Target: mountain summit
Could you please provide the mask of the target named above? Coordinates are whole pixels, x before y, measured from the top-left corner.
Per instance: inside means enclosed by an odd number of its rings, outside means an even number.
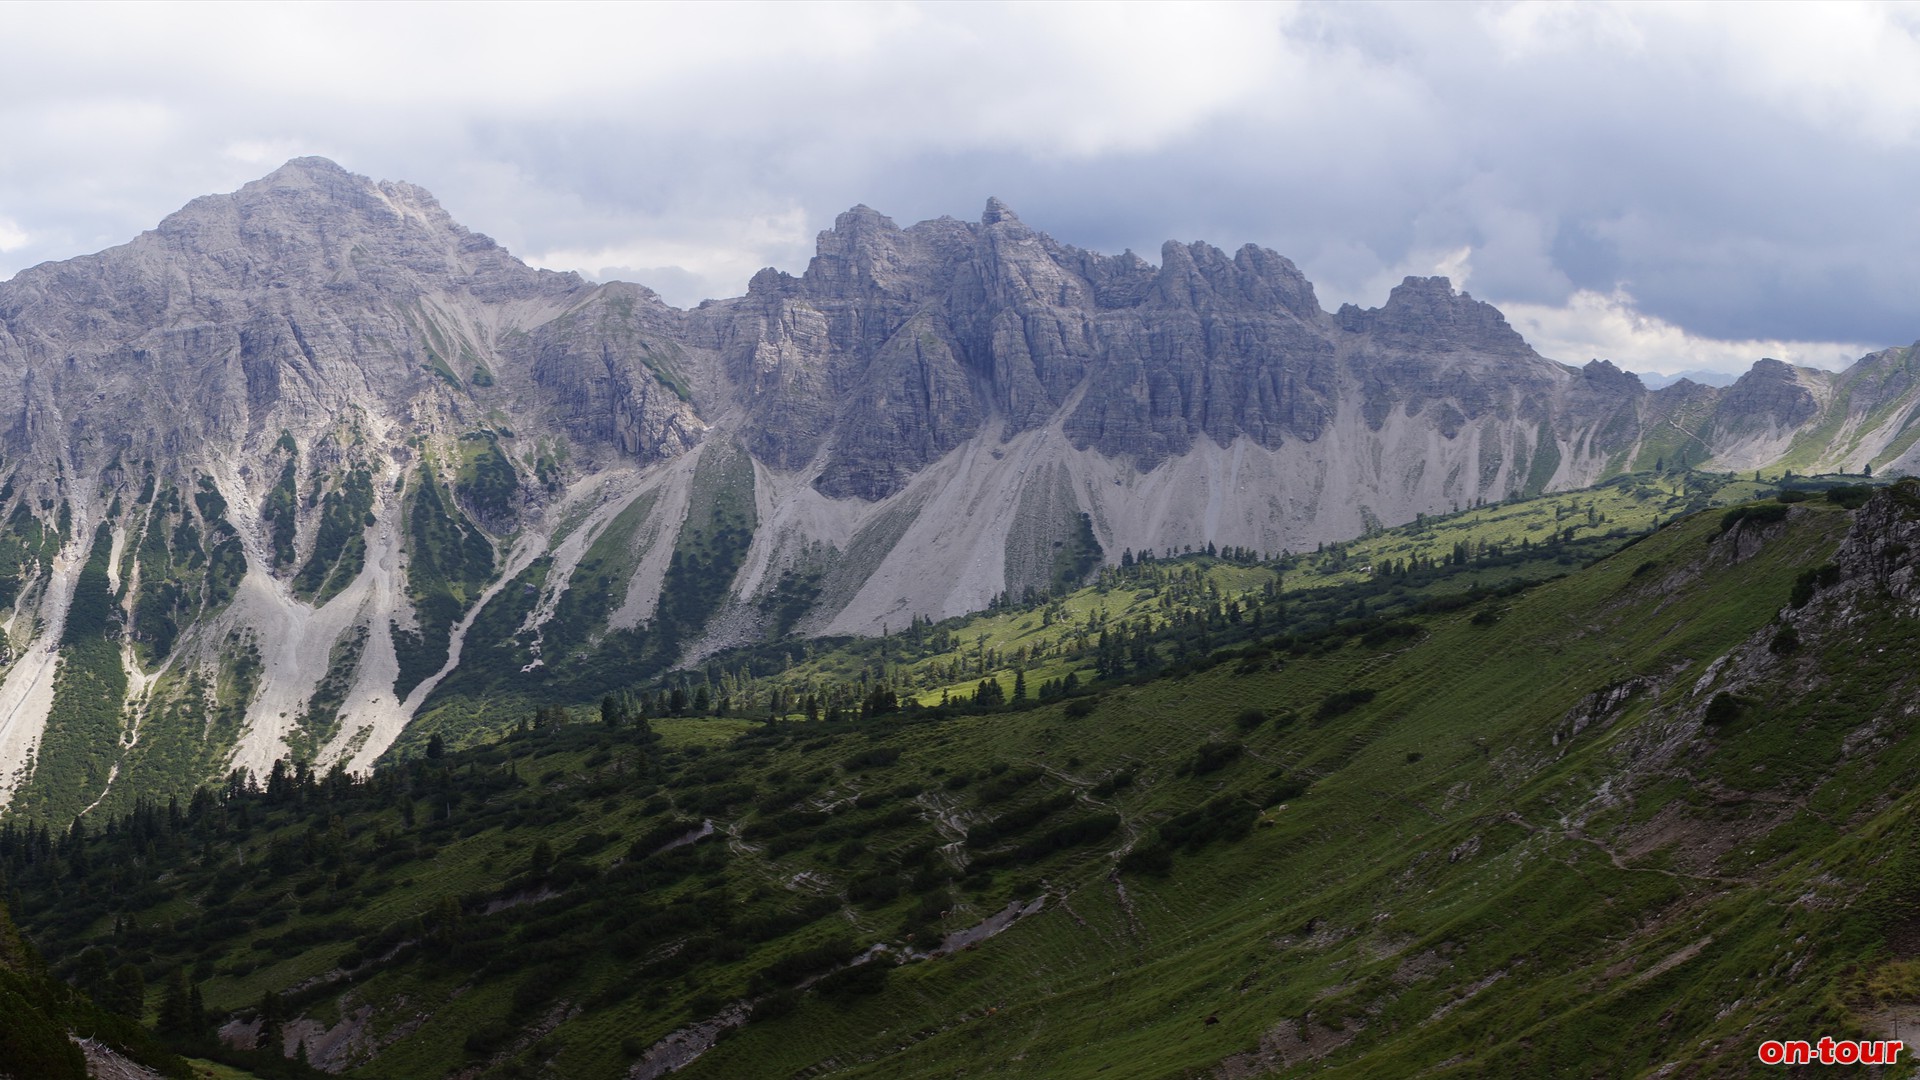
[[[421,713],[510,692],[588,695],[725,647],[787,634],[872,633],[1069,585],[1125,552],[1221,544],[1275,554],[1479,501],[1590,483],[1659,461],[1734,468],[1911,468],[1912,349],[1879,352],[1838,376],[1765,361],[1726,391],[1684,383],[1653,393],[1609,364],[1577,369],[1537,356],[1496,310],[1436,278],[1408,278],[1380,309],[1325,312],[1299,268],[1275,251],[1168,242],[1158,264],[1062,245],[990,198],[977,224],[946,217],[903,227],[863,205],[838,216],[803,274],[761,270],[743,296],[678,311],[641,286],[532,269],[454,220],[421,188],[359,177],[322,158],[300,158],[232,194],[201,197],[122,247],[25,271],[0,288],[0,466],[0,609],[7,619],[0,687],[0,794],[50,818],[294,757],[366,767]]]

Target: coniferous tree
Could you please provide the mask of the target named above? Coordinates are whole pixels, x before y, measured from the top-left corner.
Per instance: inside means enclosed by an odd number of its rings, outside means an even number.
[[[191,1042],[204,1037],[205,1019],[203,1005],[197,986],[190,985],[184,968],[176,967],[170,975],[161,1001],[155,1030],[162,1036],[178,1042]]]
[[[269,991],[264,994],[257,1008],[261,1026],[255,1045],[257,1049],[284,1056],[284,1044],[281,1034],[281,1026],[284,1020],[284,1004],[279,994]]]
[[[139,968],[131,963],[124,963],[112,973],[104,994],[99,1003],[110,1011],[137,1021],[142,1019],[144,1012],[145,984]]]

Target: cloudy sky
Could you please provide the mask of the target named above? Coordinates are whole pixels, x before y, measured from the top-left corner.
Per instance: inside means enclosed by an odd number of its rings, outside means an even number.
[[[836,212],[863,202],[904,223],[945,214],[975,218],[991,194],[1061,241],[1108,252],[1130,248],[1155,261],[1165,239],[1271,246],[1303,267],[1325,306],[1379,304],[1403,275],[1440,273],[1501,308],[1544,354],[1577,363],[1599,355],[1638,371],[1740,370],[1761,354],[1835,368],[1868,350],[1920,339],[1920,198],[1920,10],[1852,5],[1261,5],[938,4],[617,6],[533,5],[4,5],[0,18],[0,275],[122,242],[198,194],[231,190],[296,155],[323,154],[362,174],[423,184],[460,220],[535,264],[645,282],[679,305],[740,293],[759,266],[799,271]]]

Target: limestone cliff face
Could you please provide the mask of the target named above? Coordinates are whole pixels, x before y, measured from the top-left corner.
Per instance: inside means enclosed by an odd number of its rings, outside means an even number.
[[[801,275],[762,270],[742,296],[677,311],[642,286],[535,270],[453,220],[420,188],[367,180],[322,159],[299,159],[235,193],[198,199],[123,247],[26,271],[0,286],[0,799],[24,798],[47,816],[297,756],[364,767],[425,706],[504,678],[537,693],[572,692],[569,672],[613,655],[631,676],[772,632],[866,632],[980,608],[997,593],[1047,587],[1058,567],[1140,549],[1221,544],[1278,552],[1490,498],[1582,484],[1657,463],[1914,468],[1920,390],[1913,349],[1887,350],[1835,375],[1765,361],[1726,391],[1683,382],[1654,393],[1604,360],[1576,368],[1538,356],[1494,308],[1435,278],[1409,278],[1377,309],[1324,310],[1298,267],[1269,249],[1167,243],[1156,263],[1061,245],[991,199],[977,222],[943,218],[903,228],[866,206],[842,213]],[[83,686],[124,686],[124,710],[82,708]]]
[[[1297,268],[1276,254],[1249,246],[1231,259],[1209,246],[1168,244],[1158,270],[1131,255],[1107,257],[1063,246],[1027,227],[995,199],[976,225],[943,218],[904,229],[863,206],[840,216],[802,277],[764,270],[742,300],[703,307],[690,315],[698,340],[722,354],[730,383],[755,421],[747,442],[759,459],[781,469],[820,468],[814,484],[824,495],[879,500],[894,494],[918,471],[984,430],[1002,438],[1057,422],[1076,445],[1150,469],[1206,436],[1223,445],[1245,434],[1270,449],[1289,436],[1312,439],[1328,420],[1338,391],[1327,319]]]

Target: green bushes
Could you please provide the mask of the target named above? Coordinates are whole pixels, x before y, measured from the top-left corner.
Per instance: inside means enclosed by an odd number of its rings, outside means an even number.
[[[1161,876],[1171,871],[1173,850],[1180,849],[1195,852],[1214,842],[1240,840],[1250,833],[1259,812],[1254,806],[1236,795],[1225,795],[1214,799],[1196,808],[1177,815],[1160,825],[1152,842],[1136,848],[1121,860],[1120,869]]]
[[[314,548],[307,562],[292,580],[296,593],[323,603],[344,589],[363,570],[366,551],[364,531],[372,522],[373,489],[371,472],[364,466],[352,468],[342,479],[339,487],[327,493],[322,500],[321,517],[316,531]]]
[[[1870,485],[1842,485],[1827,489],[1825,499],[1829,502],[1848,509],[1856,509],[1866,503],[1875,489]]]
[[[885,990],[894,965],[882,956],[876,956],[863,963],[853,965],[825,976],[813,987],[821,996],[831,1000],[845,1001],[856,997],[875,995]]]
[[[1205,775],[1218,771],[1240,758],[1244,751],[1244,746],[1236,742],[1215,742],[1202,743],[1196,750],[1193,756],[1176,769],[1176,775]]]
[[[103,522],[98,528],[87,560],[77,579],[61,641],[61,659],[35,770],[9,809],[22,816],[57,821],[70,820],[103,790],[117,755],[123,726],[122,708],[128,684],[118,644],[118,614],[106,572],[112,545],[112,528]]]
[[[1063,595],[1077,588],[1085,582],[1088,576],[1101,562],[1104,552],[1094,533],[1090,516],[1083,512],[1078,515],[1075,529],[1068,539],[1054,550],[1050,574],[1050,589],[1057,595]]]
[[[494,551],[487,537],[452,509],[431,466],[423,460],[411,494],[407,514],[409,540],[408,585],[419,629],[406,631],[395,624],[393,638],[400,665],[394,692],[402,698],[445,663],[448,653],[451,625],[462,615],[468,603],[475,599],[494,570]]]
[[[751,985],[757,990],[768,990],[794,984],[812,975],[830,970],[853,959],[862,951],[850,937],[837,936],[818,945],[786,954],[761,968],[751,979]]]
[[[912,799],[924,791],[924,785],[914,782],[910,782],[888,789],[863,793],[855,799],[855,806],[860,809],[875,809],[890,802],[899,803]]]
[[[1170,874],[1173,866],[1172,849],[1165,844],[1154,842],[1134,848],[1119,860],[1118,869],[1124,872],[1144,874],[1157,877],[1164,877]]]
[[[273,564],[276,568],[294,561],[298,503],[297,482],[297,459],[289,454],[276,484],[267,494],[261,512],[262,519],[269,527],[269,538],[273,551]],[[283,439],[290,447],[291,443],[283,434]]]
[[[10,608],[16,601],[20,590],[28,579],[39,571],[57,543],[22,504],[10,515],[5,532],[0,533],[0,609]]]
[[[1291,774],[1281,773],[1280,777],[1266,792],[1261,801],[1262,808],[1274,806],[1300,797],[1307,792],[1309,785],[1305,780]],[[1409,758],[1410,762],[1418,758]]]
[[[1838,567],[1830,563],[1804,571],[1796,578],[1789,596],[1789,606],[1795,609],[1803,607],[1812,599],[1818,589],[1832,586],[1838,582],[1840,575]]]
[[[882,907],[897,897],[902,890],[902,880],[897,874],[883,873],[857,878],[850,882],[848,888],[848,900],[863,907],[872,908]]]
[[[1725,512],[1720,520],[1720,532],[1724,534],[1745,523],[1764,525],[1780,522],[1788,515],[1789,507],[1782,502],[1762,502],[1735,507]]]
[[[1364,687],[1332,693],[1322,700],[1315,713],[1316,720],[1323,721],[1337,717],[1372,701],[1376,695],[1376,691]]]
[[[863,771],[890,765],[899,759],[901,752],[900,748],[887,746],[875,746],[856,753],[841,762],[841,768],[848,773]]]
[[[0,1015],[8,1018],[0,1027],[0,1067],[10,1075],[58,1080],[83,1080],[90,1075],[78,1046],[68,1039],[64,1024],[41,1009],[35,999],[45,993],[9,971],[0,970]]]
[[[1002,763],[989,768],[989,778],[982,782],[977,789],[976,796],[982,806],[1003,801],[1044,776],[1044,771],[1036,767],[1027,767],[1012,769]]]
[[[967,830],[966,843],[969,848],[982,848],[1025,831],[1074,802],[1072,792],[1060,791],[1034,802],[1007,812],[990,820],[974,824]]]
[[[1104,813],[1069,820],[1029,838],[1008,851],[982,856],[974,861],[973,868],[979,870],[1008,865],[1019,866],[1039,860],[1057,852],[1098,842],[1118,830],[1121,821],[1117,814]]]
[[[519,486],[519,478],[511,463],[499,447],[497,438],[491,431],[470,432],[461,437],[462,461],[454,486],[455,494],[464,505],[487,522],[505,523],[514,516]]]
[[[1367,648],[1378,648],[1390,643],[1417,637],[1423,631],[1419,625],[1408,621],[1394,621],[1370,628],[1361,635],[1361,644]]]
[[[1743,698],[1727,692],[1716,693],[1704,711],[1702,719],[1705,724],[1711,727],[1723,727],[1740,719],[1746,712],[1750,702]]]
[[[206,595],[206,556],[198,530],[175,488],[168,486],[153,496],[135,556],[139,567],[139,587],[133,598],[132,636],[143,661],[156,664],[170,655],[181,626],[198,616]],[[225,523],[215,521],[208,527],[217,534]]]
[[[1801,644],[1799,632],[1796,627],[1791,624],[1785,624],[1775,634],[1769,644],[1769,651],[1776,655],[1789,655],[1797,651]]]

